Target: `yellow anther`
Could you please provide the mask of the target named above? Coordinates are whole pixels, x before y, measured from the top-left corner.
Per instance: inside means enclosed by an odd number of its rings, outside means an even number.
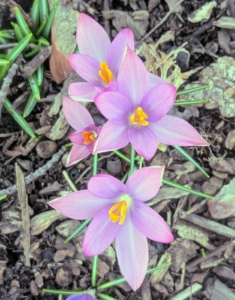
[[[132,123],[137,124],[144,126],[146,126],[150,123],[144,119],[147,119],[148,117],[148,115],[143,111],[141,107],[138,107],[135,112],[134,114],[130,115],[130,117],[129,118]]]
[[[82,134],[83,139],[84,137],[84,144],[87,145],[88,145],[93,142],[96,138],[95,133],[91,131],[84,131]]]
[[[100,65],[100,69],[98,73],[100,77],[106,84],[110,83],[113,79],[113,75],[111,70],[109,68],[107,63],[105,62],[101,62]]]
[[[119,221],[119,225],[122,225],[124,222],[126,218],[126,214],[128,205],[127,205],[126,201],[120,201],[112,206],[109,211],[109,217],[113,223]]]

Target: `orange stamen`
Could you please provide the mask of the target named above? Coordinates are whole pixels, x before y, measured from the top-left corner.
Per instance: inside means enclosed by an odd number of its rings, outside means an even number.
[[[111,70],[109,68],[107,63],[105,62],[101,62],[100,65],[100,69],[98,73],[100,77],[106,84],[110,83],[113,79],[113,75]]]
[[[143,111],[141,107],[138,107],[135,112],[134,114],[130,115],[130,117],[129,118],[132,123],[137,124],[144,126],[146,126],[150,123],[144,119],[147,119],[148,117],[148,115]]]
[[[87,145],[88,145],[93,142],[96,138],[95,133],[91,131],[84,131],[82,134],[83,139],[84,137],[84,144]]]
[[[109,217],[113,223],[119,221],[119,225],[122,225],[124,222],[126,218],[127,206],[128,208],[127,202],[125,201],[120,201],[112,206],[109,211]]]

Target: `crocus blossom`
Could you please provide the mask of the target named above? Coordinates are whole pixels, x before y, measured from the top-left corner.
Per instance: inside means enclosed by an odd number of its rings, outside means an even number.
[[[176,96],[176,89],[173,85],[166,83],[159,83],[154,88],[150,89],[148,72],[140,58],[128,47],[127,53],[118,74],[117,82],[119,92],[105,92],[96,96],[95,103],[100,112],[109,120],[103,127],[101,131],[95,148],[94,153],[98,153],[118,149],[124,147],[130,142],[136,150],[138,154],[149,160],[153,157],[157,149],[157,141],[168,145],[183,146],[207,146],[208,144],[192,126],[187,122],[179,118],[173,116],[167,115],[173,104]]]
[[[148,264],[148,246],[146,237],[154,241],[165,243],[169,243],[173,241],[173,236],[168,226],[160,215],[143,202],[153,198],[159,190],[164,170],[163,166],[145,167],[135,172],[130,176],[125,184],[114,177],[104,174],[99,174],[91,178],[88,183],[88,189],[72,193],[48,203],[68,218],[83,220],[93,218],[86,231],[83,243],[83,251],[85,255],[90,256],[98,255],[107,249],[110,244],[115,240],[115,246],[120,269],[133,290],[138,289],[142,283],[144,279]]]
[[[81,295],[72,295],[65,299],[68,300],[97,300],[97,299],[88,294],[85,294]]]
[[[67,167],[78,162],[91,154],[93,150],[99,134],[102,127],[97,127],[94,122],[90,114],[86,108],[82,104],[64,96],[63,101],[63,109],[65,117],[70,125],[77,131],[70,136],[70,140],[74,143],[70,152],[67,162]]]
[[[86,14],[80,13],[77,28],[76,38],[80,54],[71,54],[68,58],[72,67],[81,77],[88,82],[84,82],[72,83],[69,87],[69,93],[72,99],[80,101],[92,101],[97,94],[106,90],[116,90],[116,80],[119,68],[123,60],[126,50],[127,45],[133,49],[134,49],[134,35],[130,29],[124,29],[119,32],[112,43],[103,27],[102,27],[93,19]]]

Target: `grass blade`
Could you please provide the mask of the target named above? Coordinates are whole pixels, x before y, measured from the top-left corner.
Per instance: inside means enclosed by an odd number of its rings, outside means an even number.
[[[39,42],[37,46],[31,51],[24,55],[24,57],[29,58],[37,54],[39,51],[41,47],[41,42]]]
[[[176,106],[192,105],[203,104],[207,103],[207,100],[188,100],[190,101],[186,100],[178,100],[176,101],[175,101],[173,105]]]
[[[17,24],[13,22],[11,22],[12,27],[13,26],[17,40],[20,41],[24,38],[24,35],[21,30],[18,24]]]
[[[22,39],[23,40],[19,42],[7,55],[6,59],[10,61],[10,63],[13,63],[16,58],[20,55],[27,46],[29,43],[31,39],[32,35],[33,34],[30,34],[28,35]]]
[[[31,41],[34,42],[36,42],[36,40],[31,31],[26,21],[25,20],[23,15],[18,7],[14,7],[13,11],[17,20],[17,22],[22,31],[25,37],[26,36],[30,34],[32,35],[31,37]]]
[[[47,0],[40,0],[39,4],[40,18],[40,22],[41,24],[44,20],[48,20],[49,15],[49,11],[48,4]]]
[[[177,92],[177,96],[186,94],[190,93],[203,89],[209,88],[211,86],[208,84],[206,85],[198,86],[193,88],[182,90]]]
[[[36,100],[38,99],[34,96],[33,91],[30,95],[26,105],[24,109],[23,116],[23,118],[25,118],[30,115],[30,114],[34,108],[38,100]]]
[[[30,76],[28,78],[29,83],[35,98],[39,100],[40,100],[40,91],[37,80],[35,73]]]
[[[39,26],[40,16],[39,0],[34,0],[32,7],[31,12],[30,14],[36,28]]]
[[[46,26],[43,32],[43,36],[47,39],[49,38],[52,24],[56,11],[58,3],[58,0],[54,0],[53,6],[50,12],[50,14],[48,18]]]

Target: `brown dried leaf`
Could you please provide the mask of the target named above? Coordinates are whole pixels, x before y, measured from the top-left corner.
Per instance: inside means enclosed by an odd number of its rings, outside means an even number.
[[[71,235],[80,225],[82,223],[78,220],[68,220],[61,223],[55,228],[58,233],[65,237],[67,237]]]
[[[225,141],[225,147],[231,150],[234,148],[235,144],[235,130],[231,130],[228,134]]]

